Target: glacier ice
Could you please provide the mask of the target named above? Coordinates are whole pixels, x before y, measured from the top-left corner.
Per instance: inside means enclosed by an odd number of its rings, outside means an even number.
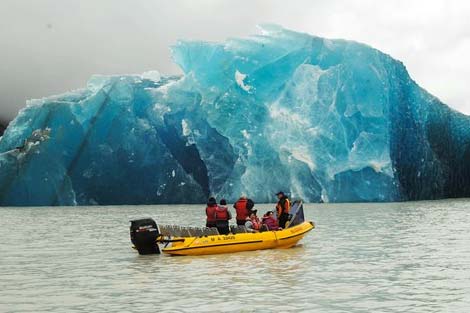
[[[379,51],[363,44],[342,40],[330,40],[288,30],[272,25],[263,25],[261,34],[241,39],[231,39],[224,43],[181,41],[172,47],[173,58],[183,71],[183,76],[165,76],[153,71],[138,75],[114,76],[93,76],[85,88],[56,96],[30,101],[9,126],[0,140],[0,205],[142,204],[161,203],[202,203],[210,195],[234,200],[242,193],[250,195],[256,202],[274,201],[273,194],[280,190],[288,191],[291,195],[311,202],[397,201],[470,196],[470,118],[451,109],[421,88],[411,79],[402,63]]]

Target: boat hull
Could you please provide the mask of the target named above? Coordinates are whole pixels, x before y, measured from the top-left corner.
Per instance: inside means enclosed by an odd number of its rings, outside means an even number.
[[[198,237],[191,237],[179,238],[180,241],[174,242],[169,246],[162,249],[162,253],[173,255],[203,255],[229,253],[267,249],[285,248],[289,248],[296,245],[306,234],[314,228],[313,222],[304,222],[293,227],[278,231],[269,231],[257,233],[246,233],[223,235],[217,235]]]

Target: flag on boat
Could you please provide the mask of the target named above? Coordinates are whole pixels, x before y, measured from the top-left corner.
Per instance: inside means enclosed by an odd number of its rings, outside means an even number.
[[[291,216],[290,221],[287,227],[287,228],[295,226],[300,224],[304,222],[305,220],[302,201],[298,200],[299,201],[295,201],[292,207],[290,212]]]

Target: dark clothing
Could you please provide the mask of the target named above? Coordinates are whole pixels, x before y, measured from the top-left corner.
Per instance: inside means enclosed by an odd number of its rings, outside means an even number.
[[[246,220],[238,220],[237,218],[237,225],[242,226],[244,226],[246,222]]]
[[[246,206],[247,210],[251,211],[252,210],[254,206],[254,202],[250,199],[248,197],[247,201],[247,205]]]
[[[216,224],[216,222],[215,221],[211,222],[206,221],[206,227],[210,228],[217,227]]]
[[[281,213],[281,215],[280,215],[278,220],[279,222],[279,227],[285,228],[286,224],[289,219],[289,214],[287,213]]]
[[[224,220],[219,220],[216,222],[216,226],[218,230],[219,234],[228,235],[230,231],[229,224],[228,220],[222,221]]]

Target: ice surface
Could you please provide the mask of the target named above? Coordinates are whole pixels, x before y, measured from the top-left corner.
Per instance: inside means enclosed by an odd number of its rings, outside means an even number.
[[[275,192],[282,190],[306,201],[384,201],[430,199],[470,196],[470,119],[451,109],[421,88],[411,79],[402,63],[368,46],[350,41],[325,39],[291,31],[278,26],[264,25],[260,35],[239,39],[231,39],[224,43],[178,42],[173,48],[173,58],[185,73],[180,77],[167,77],[153,71],[138,75],[116,76],[92,76],[85,89],[30,102],[9,126],[0,142],[0,205],[140,204],[155,203],[203,203],[209,195],[235,200],[243,192],[259,202],[273,201]]]

